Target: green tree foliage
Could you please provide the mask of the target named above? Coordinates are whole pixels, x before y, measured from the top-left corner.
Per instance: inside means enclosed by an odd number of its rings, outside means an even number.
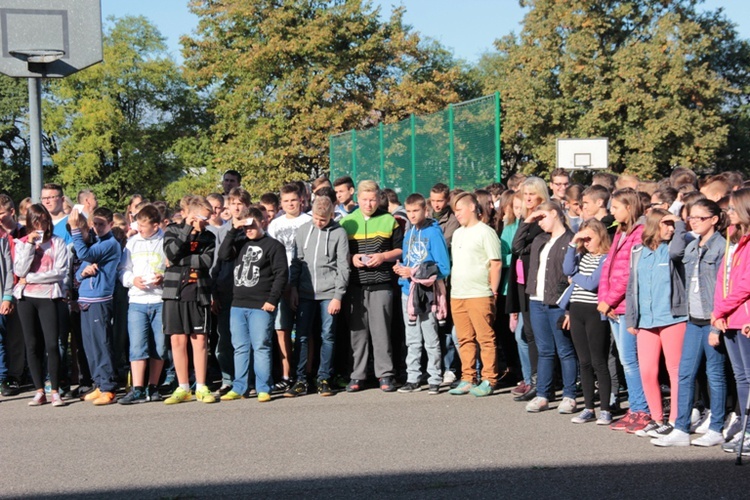
[[[70,194],[84,187],[94,190],[102,205],[121,209],[131,194],[137,192],[152,199],[161,197],[163,187],[190,167],[200,166],[186,163],[196,160],[195,144],[199,144],[200,129],[209,117],[196,94],[185,82],[178,66],[167,55],[164,39],[156,28],[143,17],[127,17],[116,20],[111,17],[104,33],[104,62],[64,79],[50,83],[51,96],[45,113],[45,126],[57,139],[58,151],[52,156],[59,169],[59,180]]]
[[[479,90],[447,51],[434,42],[423,40],[402,23],[403,10],[397,9],[389,20],[382,21],[370,2],[358,0],[239,0],[228,2],[193,0],[190,8],[200,19],[196,36],[183,38],[187,74],[202,88],[211,90],[214,98],[216,121],[211,130],[215,173],[232,167],[243,173],[246,187],[256,196],[264,191],[277,189],[283,181],[308,178],[328,170],[328,136],[353,128],[361,129],[382,122],[394,122],[412,113],[430,113]]]
[[[697,13],[695,0],[606,0],[595,2],[584,0],[521,0],[522,5],[529,7],[520,36],[510,35],[496,41],[497,52],[486,55],[479,64],[486,92],[500,90],[503,97],[503,152],[509,169],[542,174],[554,166],[556,154],[555,139],[565,137],[608,137],[610,167],[617,172],[627,171],[648,179],[667,174],[675,164],[701,170],[714,169],[720,156],[727,162],[736,161],[725,151],[732,127],[727,113],[735,107],[747,84],[747,43],[738,39],[734,27],[721,12]]]
[[[19,200],[27,196],[29,191],[29,150],[27,138],[24,134],[24,124],[28,110],[28,94],[27,83],[25,79],[15,79],[0,74],[0,191],[8,194],[15,200]]]

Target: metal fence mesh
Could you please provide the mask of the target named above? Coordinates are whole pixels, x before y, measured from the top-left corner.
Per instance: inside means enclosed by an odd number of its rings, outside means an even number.
[[[499,94],[492,95],[453,105],[442,111],[423,116],[414,116],[393,124],[379,126],[362,131],[350,131],[330,137],[330,178],[334,179],[346,175],[351,176],[355,183],[365,179],[377,180],[382,187],[389,187],[397,192],[402,200],[410,193],[417,192],[427,195],[434,184],[441,182],[453,188],[472,190],[500,180],[500,109]]]

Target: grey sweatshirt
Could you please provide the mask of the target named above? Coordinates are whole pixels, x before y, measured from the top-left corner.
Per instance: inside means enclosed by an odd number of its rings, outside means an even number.
[[[321,230],[310,221],[304,224],[298,229],[295,240],[295,253],[290,270],[290,283],[297,288],[301,298],[319,300],[335,299],[342,300],[346,292],[349,280],[350,271],[348,239],[346,231],[340,226],[338,222],[332,221]]]

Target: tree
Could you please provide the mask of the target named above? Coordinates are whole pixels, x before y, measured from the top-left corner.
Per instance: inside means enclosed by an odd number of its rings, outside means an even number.
[[[159,31],[143,17],[125,17],[117,20],[110,18],[104,34],[104,62],[64,79],[50,82],[51,97],[47,103],[45,126],[57,140],[59,150],[52,156],[59,169],[59,180],[70,193],[86,186],[96,192],[101,204],[114,208],[122,208],[131,194],[138,192],[152,199],[161,197],[163,186],[177,178],[187,167],[175,146],[180,140],[188,142],[199,134],[201,127],[210,118],[197,95],[186,83],[177,65],[166,54],[166,45]]]
[[[499,89],[503,97],[503,152],[509,168],[540,174],[549,171],[555,164],[555,139],[565,137],[609,137],[609,166],[616,172],[628,171],[647,179],[666,174],[676,165],[699,169],[713,169],[730,133],[727,113],[748,81],[739,68],[747,64],[740,57],[728,58],[730,52],[738,56],[746,52],[746,42],[738,40],[734,27],[720,12],[697,13],[695,0],[622,0],[588,1],[522,0],[522,5],[529,7],[520,36],[510,35],[496,42],[498,52],[486,56],[480,63],[486,91]]]
[[[0,191],[8,194],[15,200],[19,200],[29,195],[29,149],[27,139],[24,135],[24,123],[28,109],[28,93],[26,80],[7,77],[0,74]]]
[[[402,23],[403,10],[397,9],[388,21],[380,21],[379,10],[360,0],[239,0],[232,2],[193,0],[190,8],[200,19],[196,36],[183,38],[187,74],[200,88],[212,90],[216,121],[211,130],[216,169],[236,168],[249,180],[245,184],[254,195],[277,189],[284,181],[309,178],[328,170],[328,137],[332,134],[405,118],[410,113],[430,113],[477,89],[448,52],[433,42],[423,40]]]

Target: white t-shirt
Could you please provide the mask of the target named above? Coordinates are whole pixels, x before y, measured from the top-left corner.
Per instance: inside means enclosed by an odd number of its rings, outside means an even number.
[[[453,264],[451,272],[451,297],[461,299],[489,297],[494,295],[490,286],[489,269],[491,260],[501,260],[500,241],[495,231],[484,223],[480,222],[470,227],[461,227],[456,230],[452,239],[452,252]]]
[[[552,248],[560,236],[550,239],[541,250],[539,260],[539,268],[537,272],[537,280],[536,293],[532,296],[530,296],[530,300],[543,301],[545,284],[547,259]]]
[[[285,246],[288,264],[291,265],[293,255],[296,233],[300,226],[312,219],[310,215],[302,213],[297,218],[288,218],[286,215],[273,219],[268,226],[268,235],[280,242]]]

